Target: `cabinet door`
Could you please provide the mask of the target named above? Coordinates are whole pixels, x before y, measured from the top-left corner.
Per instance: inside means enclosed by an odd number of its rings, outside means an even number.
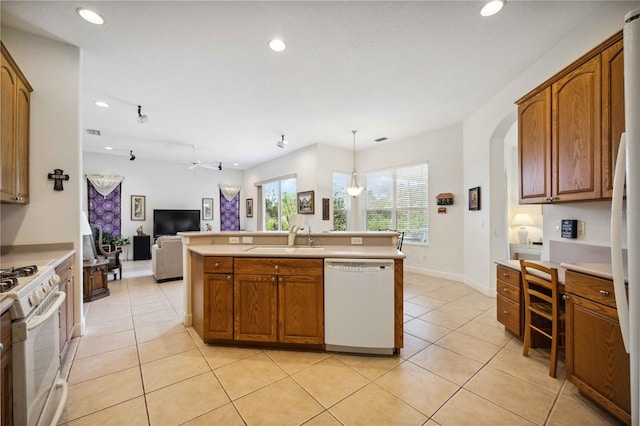
[[[66,342],[68,341],[67,328],[67,321],[68,309],[66,301],[68,300],[68,280],[64,280],[59,283],[59,291],[66,293],[65,303],[60,306],[58,313],[59,317],[59,346],[60,354],[62,355],[66,348]]]
[[[581,392],[597,402],[617,417],[626,422],[630,422],[630,379],[629,357],[624,348],[620,328],[615,309],[569,294],[566,306],[566,336],[567,340],[566,359],[567,378],[577,385]]]
[[[519,337],[522,337],[522,327],[520,319],[521,317],[521,305],[497,293],[496,300],[496,305],[497,321],[503,324],[506,330]]]
[[[17,202],[24,204],[29,204],[29,145],[30,137],[29,133],[30,125],[30,95],[28,87],[22,81],[18,80],[18,84],[16,98],[16,132],[15,136],[16,140],[15,187],[15,191]]]
[[[2,88],[0,92],[1,101],[0,106],[1,123],[0,156],[1,166],[0,195],[2,201],[15,202],[14,179],[15,137],[15,108],[16,96],[17,76],[3,54],[2,56],[0,72],[0,84]]]
[[[623,42],[622,40],[605,50],[602,54],[602,197],[612,197],[613,185],[613,176],[621,135],[625,129],[624,92],[624,65]]]
[[[551,89],[547,88],[519,105],[518,112],[520,187],[520,204],[548,202],[551,195]]]
[[[324,344],[324,322],[323,281],[322,276],[280,276],[278,282],[279,341],[289,343],[314,344]]]
[[[233,303],[234,283],[232,274],[207,274],[205,286],[205,306],[204,310],[206,320],[204,334],[205,339],[233,339]]]
[[[270,275],[252,275],[236,274],[234,278],[234,338],[238,340],[272,342],[277,342],[277,287],[276,276]]]
[[[597,56],[574,70],[552,85],[552,201],[563,201],[595,199],[601,198],[601,69],[601,57]]]

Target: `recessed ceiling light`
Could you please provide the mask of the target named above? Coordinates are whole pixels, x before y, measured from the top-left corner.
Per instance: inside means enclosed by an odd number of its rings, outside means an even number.
[[[105,108],[109,108],[110,105],[107,103],[103,101],[95,101],[95,105],[99,107]]]
[[[104,19],[101,15],[96,12],[89,9],[83,8],[79,8],[75,10],[77,11],[77,13],[84,19],[89,22],[96,25],[101,25],[104,23]]]
[[[233,166],[239,166],[239,163],[233,163]]]
[[[480,14],[485,17],[491,16],[499,12],[503,7],[506,1],[502,0],[491,0],[486,3],[482,8]]]
[[[109,146],[105,146],[104,149],[107,150],[113,150],[113,148]]]
[[[281,52],[285,50],[286,48],[286,44],[280,39],[273,39],[269,42],[269,46],[273,51],[277,52]]]

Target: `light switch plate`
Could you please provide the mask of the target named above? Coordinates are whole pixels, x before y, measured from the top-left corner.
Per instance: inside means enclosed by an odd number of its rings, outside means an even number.
[[[351,244],[354,245],[361,245],[363,244],[363,240],[362,237],[351,237]]]
[[[245,244],[252,244],[253,242],[253,238],[250,236],[243,236],[242,239],[242,243]]]
[[[229,237],[229,243],[232,244],[238,244],[240,242],[239,237]]]

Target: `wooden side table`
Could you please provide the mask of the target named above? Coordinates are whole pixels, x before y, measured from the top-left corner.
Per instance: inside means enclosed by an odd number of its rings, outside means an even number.
[[[108,271],[108,260],[96,260],[98,259],[83,262],[83,302],[89,302],[108,296],[110,292],[108,285],[107,275]]]

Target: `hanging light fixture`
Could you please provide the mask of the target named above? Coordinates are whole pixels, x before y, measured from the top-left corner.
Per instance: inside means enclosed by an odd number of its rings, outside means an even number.
[[[344,189],[349,196],[355,197],[359,196],[364,189],[364,187],[360,186],[357,180],[357,175],[355,165],[355,157],[356,153],[355,146],[355,137],[358,130],[352,130],[353,138],[353,168],[350,185]]]
[[[142,106],[138,105],[138,115],[137,119],[140,124],[146,123],[148,121],[148,117],[146,114],[142,114],[141,111]]]

